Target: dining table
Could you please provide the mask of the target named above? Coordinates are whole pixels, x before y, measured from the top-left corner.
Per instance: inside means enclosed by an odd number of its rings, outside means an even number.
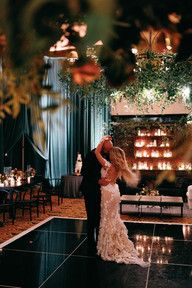
[[[82,196],[82,194],[80,190],[80,186],[82,181],[83,176],[79,175],[63,175],[61,178],[61,183],[63,196],[69,198],[81,198]]]

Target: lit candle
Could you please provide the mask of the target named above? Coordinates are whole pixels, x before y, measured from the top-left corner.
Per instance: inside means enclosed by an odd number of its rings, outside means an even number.
[[[13,186],[11,187],[15,186],[15,181],[13,177],[11,177],[10,180],[10,186]]]
[[[4,186],[8,186],[8,180],[5,180],[4,182]]]
[[[17,179],[17,186],[20,186],[21,184],[21,179],[20,175]]]

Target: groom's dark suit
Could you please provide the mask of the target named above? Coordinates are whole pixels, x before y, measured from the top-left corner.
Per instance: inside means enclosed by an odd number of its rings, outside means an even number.
[[[100,205],[101,199],[100,186],[98,182],[101,177],[101,165],[98,161],[95,154],[95,149],[94,149],[87,154],[83,162],[81,173],[83,177],[83,179],[80,187],[82,192],[84,196],[87,215],[87,227],[88,247],[89,249],[94,251],[96,248],[96,242],[95,235],[97,239],[99,229],[100,217]]]

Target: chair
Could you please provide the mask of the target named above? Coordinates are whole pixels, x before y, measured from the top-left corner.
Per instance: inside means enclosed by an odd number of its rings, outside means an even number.
[[[51,212],[52,210],[52,196],[51,189],[46,188],[46,186],[41,183],[36,183],[32,188],[31,198],[34,199],[38,200],[39,205],[42,204],[43,206],[43,212],[45,215],[45,205],[48,204],[50,205]]]
[[[5,216],[7,212],[9,216],[9,218],[13,219],[12,220],[12,224],[14,224],[15,215],[14,208],[14,204],[11,197],[10,198],[10,194],[5,191],[1,191],[0,196],[0,213],[4,214],[3,215],[3,223],[5,223]],[[13,194],[14,193],[16,192],[12,192],[12,196]]]
[[[57,195],[58,197],[58,205],[60,205],[60,199],[62,204],[63,200],[63,195],[61,183],[61,178],[49,178],[50,188],[52,196],[53,195]]]
[[[14,208],[15,214],[15,218],[16,220],[16,215],[17,209],[21,209],[22,211],[22,216],[24,216],[24,211],[29,209],[30,221],[32,221],[32,208],[35,207],[36,209],[37,217],[39,217],[39,204],[38,199],[34,199],[32,196],[32,190],[33,186],[29,185],[25,185],[21,187],[17,187],[17,191],[15,199],[13,199],[13,203],[15,210]]]

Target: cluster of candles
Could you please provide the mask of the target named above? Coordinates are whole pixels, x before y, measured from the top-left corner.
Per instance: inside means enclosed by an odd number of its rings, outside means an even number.
[[[135,142],[135,147],[141,148],[142,147],[157,147],[158,145],[157,146],[157,141],[156,139],[149,142],[142,139],[140,139]],[[159,147],[170,147],[170,144],[168,140],[164,141],[160,141],[162,142],[159,144]]]
[[[22,179],[19,175],[19,177],[15,179],[15,177],[9,176],[7,176],[5,180],[2,182],[0,182],[0,187],[9,187],[20,186],[22,183]]]
[[[132,169],[147,170],[151,170],[155,169],[160,170],[172,170],[172,166],[170,162],[168,161],[158,162],[157,165],[153,164],[150,164],[145,161],[144,162],[140,161],[137,163],[133,163],[132,168]]]
[[[24,183],[22,182],[29,183],[31,182],[31,177],[34,177],[35,175],[35,170],[32,168],[30,168],[30,170],[25,172],[17,169],[11,170],[9,174],[0,174],[0,187],[9,187],[20,186]]]
[[[169,150],[167,150],[160,152],[157,150],[153,150],[150,152],[146,150],[141,150],[143,151],[136,151],[135,156],[136,157],[140,158],[144,157],[148,157],[155,158],[163,157],[167,158],[172,157],[172,152]]]
[[[159,170],[172,170],[173,168],[172,164],[168,161],[165,161],[159,162],[156,164],[150,164],[145,161],[144,162],[140,161],[137,163],[133,163],[132,168],[132,169],[137,170],[152,170],[156,169]],[[177,165],[176,166],[178,170],[192,170],[192,164],[190,163],[181,163]]]
[[[172,166],[170,162],[159,162],[157,166],[158,170],[172,170]]]
[[[146,159],[148,161],[135,161],[132,166],[132,169],[139,170],[173,170],[171,169],[180,170],[192,170],[192,163],[187,163],[179,162],[181,163],[170,161],[166,161],[167,159],[159,159],[162,158],[173,158],[173,153],[170,149],[170,140],[166,137],[156,139],[152,138],[147,138],[145,137],[162,136],[167,136],[166,132],[160,129],[155,129],[152,131],[142,130],[138,130],[138,137],[135,142],[134,146],[139,149],[135,149],[135,158],[154,158],[158,159],[154,161]],[[146,160],[144,159],[137,159],[140,160]]]
[[[166,132],[160,129],[155,129],[154,132],[142,131],[139,129],[138,132],[138,136],[149,136],[147,137],[154,136],[166,136],[167,134]]]
[[[138,163],[133,163],[132,168],[132,169],[137,170],[135,169],[144,170],[153,170],[153,165],[150,164],[150,166],[147,162],[143,162],[139,161]]]
[[[192,170],[192,164],[190,163],[180,163],[178,166],[178,170]]]

